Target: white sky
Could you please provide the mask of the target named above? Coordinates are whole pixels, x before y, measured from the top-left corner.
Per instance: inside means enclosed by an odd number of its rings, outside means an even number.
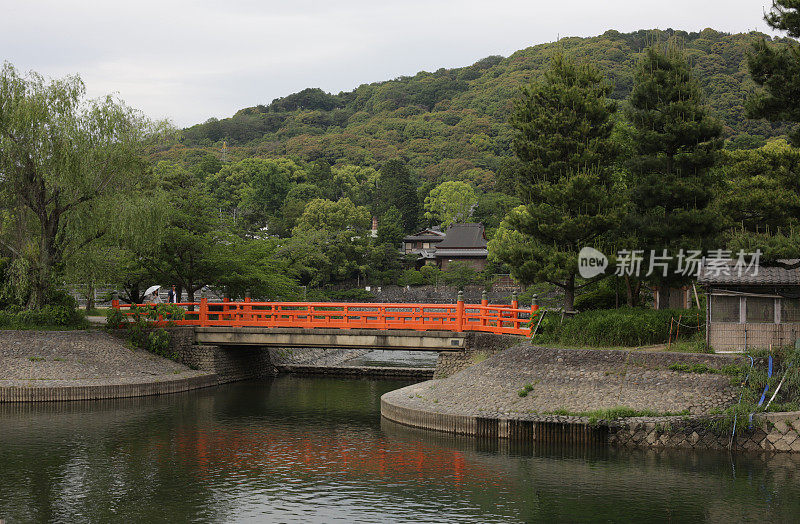
[[[54,0],[0,0],[0,59],[9,61],[22,71],[34,70],[52,78],[78,72],[92,97],[116,92],[130,105],[155,118],[168,118],[180,127],[195,124],[212,117],[228,117],[241,108],[262,104],[310,86],[336,93],[353,89],[358,85],[436,69],[465,66],[494,53],[507,56],[516,50],[566,36],[594,36],[612,28],[624,32],[653,28],[698,31],[708,27],[726,32],[769,31],[761,18],[770,0],[575,0],[571,1],[513,0],[315,0],[276,1],[272,0],[139,0],[134,2]]]

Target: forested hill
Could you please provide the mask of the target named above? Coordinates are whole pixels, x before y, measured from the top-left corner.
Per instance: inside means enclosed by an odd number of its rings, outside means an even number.
[[[766,37],[761,33],[727,34],[708,29],[698,33],[650,30],[624,34],[611,30],[598,37],[565,39],[520,50],[508,57],[490,56],[466,67],[418,73],[414,76],[360,86],[354,90],[333,95],[318,89],[307,89],[263,105],[240,110],[231,118],[212,120],[183,130],[182,147],[174,148],[165,156],[178,156],[193,149],[220,149],[226,141],[231,159],[253,156],[290,156],[307,161],[323,159],[335,164],[378,165],[398,155],[428,181],[459,178],[481,185],[492,184],[503,158],[510,156],[511,129],[505,122],[520,86],[540,76],[551,56],[559,50],[568,56],[597,64],[614,84],[614,98],[625,99],[631,90],[636,59],[646,46],[675,37],[682,41],[707,95],[707,101],[715,116],[724,122],[729,147],[750,147],[762,143],[764,137],[786,134],[786,127],[745,119],[744,102],[754,87],[747,70],[746,55],[754,39]]]

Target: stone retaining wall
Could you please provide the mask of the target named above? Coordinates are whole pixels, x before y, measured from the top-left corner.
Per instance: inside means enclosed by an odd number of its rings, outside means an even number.
[[[445,378],[474,365],[526,339],[517,336],[475,332],[467,332],[464,351],[454,352],[440,352],[438,356],[436,370],[433,378]]]
[[[432,378],[435,370],[431,368],[380,367],[366,366],[320,366],[298,365],[283,365],[277,367],[278,372],[283,372],[304,375],[318,375],[341,376],[394,378],[411,379],[418,379],[423,380]]]
[[[39,402],[91,400],[134,397],[175,393],[217,385],[218,381],[216,376],[212,374],[203,374],[195,376],[170,380],[167,379],[144,383],[97,385],[38,387],[0,387],[0,402]]]
[[[524,419],[510,418],[481,417],[469,414],[437,413],[405,405],[399,396],[390,392],[381,397],[381,415],[388,420],[407,426],[455,434],[533,442],[559,442],[580,445],[605,445],[613,447],[635,448],[717,450],[731,449],[737,451],[800,452],[800,412],[772,413],[755,415],[753,428],[739,428],[731,446],[731,433],[729,429],[714,429],[714,418],[694,416],[660,417],[623,419],[619,421],[599,421],[593,424],[585,417],[555,416],[531,416]]]

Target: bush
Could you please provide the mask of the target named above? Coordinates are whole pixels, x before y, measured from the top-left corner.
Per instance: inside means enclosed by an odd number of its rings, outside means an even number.
[[[612,309],[617,307],[617,305],[625,303],[626,298],[624,289],[621,294],[615,289],[616,279],[611,278],[602,280],[592,289],[576,297],[574,304],[574,308],[578,311],[584,311],[602,309]]]
[[[57,327],[84,328],[88,325],[85,317],[79,310],[72,308],[67,305],[48,305],[39,309],[33,310],[21,310],[11,309],[0,312],[0,327],[19,329],[42,327]]]
[[[666,343],[669,337],[671,319],[682,315],[682,324],[690,327],[681,327],[680,338],[687,339],[695,335],[698,329],[698,319],[697,310],[656,310],[636,308],[619,308],[621,309],[587,311],[566,319],[562,322],[558,315],[546,316],[537,335],[537,342],[582,346],[636,346]]]
[[[177,361],[177,356],[169,351],[169,347],[171,336],[164,328],[153,329],[153,321],[166,321],[167,325],[174,325],[174,322],[184,318],[185,310],[179,306],[167,304],[155,304],[143,306],[134,306],[130,308],[130,314],[126,314],[125,310],[113,309],[107,317],[107,326],[114,329],[123,328],[127,330],[126,339],[135,346],[153,353]]]

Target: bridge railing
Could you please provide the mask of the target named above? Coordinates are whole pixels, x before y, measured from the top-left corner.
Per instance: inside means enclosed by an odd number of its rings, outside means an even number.
[[[529,308],[519,308],[516,300],[509,305],[489,305],[485,299],[479,304],[467,304],[460,300],[453,304],[290,302],[229,301],[211,302],[202,298],[202,301],[171,304],[185,309],[184,318],[175,322],[176,325],[210,327],[285,327],[308,328],[363,329],[396,329],[417,330],[472,331],[529,336],[531,331],[531,319],[535,319],[538,313],[538,306],[534,305]],[[112,307],[133,316],[135,307],[146,307],[152,304],[130,305],[112,301]]]

